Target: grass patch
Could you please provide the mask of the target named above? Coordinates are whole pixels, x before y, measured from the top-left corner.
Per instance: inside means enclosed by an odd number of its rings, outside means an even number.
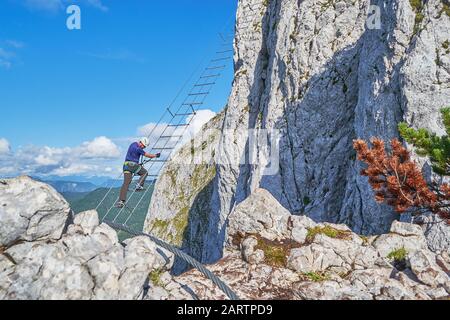
[[[308,272],[303,274],[307,279],[307,280],[315,282],[322,282],[330,279],[329,278],[325,273],[326,272]]]
[[[271,241],[261,237],[258,237],[257,241],[258,241],[256,248],[262,250],[264,253],[265,259],[265,263],[272,266],[277,267],[282,267],[286,266],[288,256],[290,252],[290,248],[288,246],[284,246],[282,243]]]
[[[405,260],[408,254],[408,251],[403,247],[395,250],[394,250],[388,254],[387,258],[395,261],[398,262]]]
[[[317,234],[323,234],[331,238],[333,238],[345,240],[349,240],[351,235],[351,232],[337,229],[330,226],[326,226],[322,227],[316,226],[316,227],[308,229],[306,240],[307,243],[311,243],[315,238]]]
[[[153,285],[157,286],[162,287],[161,276],[163,274],[163,270],[161,269],[156,269],[152,271],[151,271],[149,275],[149,279],[153,284]]]
[[[416,14],[415,17],[415,22],[414,27],[413,34],[417,34],[420,30],[420,26],[424,18],[423,11],[424,6],[422,0],[409,0],[411,6]]]
[[[264,253],[264,262],[268,265],[275,267],[287,267],[287,260],[292,249],[295,248],[299,248],[301,244],[290,239],[282,241],[278,241],[276,240],[272,241],[262,237],[258,234],[241,234],[237,233],[232,236],[232,244],[237,247],[241,246],[242,241],[251,235],[257,239],[257,244],[254,250],[262,250]]]

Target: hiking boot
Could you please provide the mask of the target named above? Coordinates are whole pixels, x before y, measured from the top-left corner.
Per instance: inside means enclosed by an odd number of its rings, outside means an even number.
[[[135,191],[138,192],[144,191],[145,189],[143,186],[139,185],[137,185]]]
[[[123,208],[125,205],[125,201],[118,201],[115,205],[116,208]]]

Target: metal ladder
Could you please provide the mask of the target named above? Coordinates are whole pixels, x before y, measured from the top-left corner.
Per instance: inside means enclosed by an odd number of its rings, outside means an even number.
[[[204,104],[206,99],[210,94],[217,81],[222,75],[222,73],[227,66],[227,62],[232,62],[233,52],[232,45],[225,36],[221,35],[222,42],[214,56],[208,63],[190,89],[176,110],[168,107],[159,121],[148,135],[149,139],[156,127],[162,130],[155,141],[152,146],[148,149],[150,153],[161,153],[161,158],[153,160],[146,160],[143,164],[149,173],[148,177],[156,179],[165,163],[169,160],[172,153],[182,139],[187,129],[192,122],[199,108]],[[96,208],[100,214],[104,213],[102,221],[107,220],[113,222],[121,221],[126,226],[135,211],[139,206],[147,195],[150,188],[140,193],[134,191],[128,196],[127,203],[136,203],[132,206],[126,205],[122,208],[116,208],[114,204],[118,201],[118,197],[113,197],[115,201],[111,202],[108,198],[114,188],[114,185],[106,193],[103,198],[98,204]],[[166,122],[162,122],[162,119],[166,118],[170,119]],[[132,191],[135,189],[135,185],[131,184]]]

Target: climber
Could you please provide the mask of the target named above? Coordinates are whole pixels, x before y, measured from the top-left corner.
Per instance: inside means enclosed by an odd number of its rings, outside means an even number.
[[[150,159],[158,158],[162,155],[160,153],[154,154],[147,153],[143,149],[149,146],[149,140],[147,137],[143,137],[137,142],[132,143],[129,147],[123,167],[124,181],[120,193],[119,200],[116,204],[116,207],[121,208],[125,206],[126,199],[129,186],[130,185],[134,175],[139,175],[140,177],[139,181],[135,189],[136,193],[144,190],[145,181],[148,175],[148,172],[143,166],[140,162],[141,157],[151,158]]]

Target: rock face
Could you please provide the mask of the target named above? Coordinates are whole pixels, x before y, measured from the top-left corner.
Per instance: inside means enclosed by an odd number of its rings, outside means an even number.
[[[416,128],[423,127],[439,134],[445,133],[439,112],[450,100],[450,62],[447,45],[450,32],[450,18],[442,0],[429,0],[422,7],[412,6],[415,2],[399,0],[380,1],[358,0],[354,1],[278,0],[265,1],[253,0],[240,0],[237,15],[234,62],[235,76],[216,149],[216,157],[215,178],[209,176],[207,192],[201,193],[191,186],[195,180],[189,178],[192,168],[178,168],[177,188],[187,191],[184,197],[195,197],[197,202],[210,208],[209,216],[202,219],[202,229],[178,223],[173,210],[166,205],[177,198],[170,194],[162,195],[163,190],[170,190],[170,185],[162,182],[156,186],[156,193],[162,196],[152,198],[150,214],[157,212],[165,217],[163,228],[169,230],[177,229],[177,234],[183,233],[186,248],[192,243],[196,248],[193,254],[202,261],[213,262],[221,257],[225,240],[228,217],[233,208],[260,187],[266,189],[292,214],[308,216],[316,222],[344,223],[357,233],[371,235],[387,232],[395,216],[390,208],[376,203],[366,177],[359,176],[361,165],[356,159],[352,144],[353,139],[377,136],[387,140],[398,136],[397,125],[402,120]],[[235,163],[239,159],[249,153],[247,129],[279,130],[279,172],[273,175],[263,175],[263,165]],[[448,247],[448,237],[439,236],[444,231],[429,226],[430,246],[442,250]],[[254,156],[258,159],[265,159],[269,153],[268,147],[258,146]],[[154,223],[149,223],[145,230],[154,230]],[[183,211],[195,210],[195,206],[188,206]],[[174,160],[183,155],[179,153],[174,155]]]

